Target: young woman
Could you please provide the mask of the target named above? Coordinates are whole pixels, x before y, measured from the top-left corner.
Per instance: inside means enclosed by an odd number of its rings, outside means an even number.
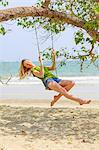
[[[20,79],[23,79],[27,74],[32,73],[32,75],[42,80],[43,83],[46,88],[46,89],[53,90],[59,93],[59,94],[54,96],[54,98],[51,103],[51,107],[52,106],[59,100],[61,96],[63,96],[69,99],[79,103],[80,105],[87,104],[88,104],[92,101],[90,100],[84,100],[80,98],[76,97],[72,95],[68,92],[73,86],[74,88],[75,83],[73,81],[69,80],[64,80],[60,79],[56,76],[49,71],[51,71],[56,69],[56,54],[54,50],[53,49],[52,56],[52,64],[53,65],[44,67],[43,65],[41,55],[39,58],[40,66],[37,66],[30,61],[31,60],[26,59],[22,60],[21,63],[19,77],[20,75]]]

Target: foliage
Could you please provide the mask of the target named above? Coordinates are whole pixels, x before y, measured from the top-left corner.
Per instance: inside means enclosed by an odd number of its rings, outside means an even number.
[[[96,17],[96,13],[98,13],[99,11],[99,4],[97,3],[93,0],[70,0],[66,1],[62,0],[54,0],[56,1],[51,1],[49,8],[54,11],[62,12],[66,14],[70,14],[72,18],[72,16],[73,16],[84,21],[84,26],[86,30],[86,31],[90,29],[93,30],[98,30],[99,22]],[[60,66],[66,65],[66,60],[69,59],[79,59],[81,63],[81,70],[82,70],[84,62],[89,59],[91,64],[92,62],[98,69],[99,67],[94,63],[99,59],[99,55],[95,53],[94,52],[94,48],[96,41],[96,39],[95,38],[85,37],[84,31],[80,29],[79,31],[78,29],[74,36],[74,38],[75,42],[77,46],[78,47],[72,49],[72,53],[71,50],[67,50],[66,48],[62,48],[62,49],[56,51],[57,57],[60,61]],[[17,25],[22,27],[23,28],[35,28],[35,26],[39,26],[41,27],[50,33],[57,34],[66,30],[67,23],[66,25],[65,23],[60,20],[57,22],[52,19],[50,19],[42,17],[25,17],[17,19]],[[51,59],[51,48],[49,48],[43,51],[43,58],[49,60],[47,59]],[[7,6],[8,4],[9,3],[5,0],[0,0],[0,5]],[[3,34],[3,36],[6,32],[3,26],[1,24],[0,29],[0,34]],[[43,0],[38,0],[37,7],[43,6]],[[86,48],[86,44],[88,45],[89,43],[89,48]],[[76,48],[79,47],[79,51],[78,48]]]
[[[93,8],[93,11],[97,13],[99,13],[99,3],[96,3]]]
[[[6,33],[6,32],[5,28],[1,25],[0,26],[0,34],[5,35]]]
[[[83,34],[82,30],[77,30],[79,31],[75,33],[75,41],[76,45],[81,45],[81,49],[79,51],[75,50],[75,54],[77,54],[76,57],[76,58],[80,59],[81,65],[81,72],[83,69],[83,65],[86,60],[90,60],[90,63],[93,63],[97,68],[99,71],[99,64],[97,65],[94,63],[99,61],[99,55],[98,54],[93,52],[94,50],[94,48],[96,41],[95,37],[94,39],[92,39],[88,37],[84,37],[84,32]],[[89,50],[85,47],[86,43],[88,46],[88,43],[91,48]]]
[[[0,24],[0,33],[1,35],[5,35],[6,33],[7,32],[3,26],[3,25]],[[4,6],[5,8],[8,4],[8,1],[4,0],[0,0],[0,5]]]
[[[0,5],[3,5],[5,8],[8,4],[8,1],[6,0],[0,0]]]
[[[44,29],[46,30],[57,34],[60,33],[60,32],[65,30],[65,25],[63,23],[59,22],[54,22],[53,20],[44,18],[45,17],[35,17],[37,18],[29,17],[30,18],[25,17],[24,18],[18,19],[16,20],[18,21],[17,25],[22,26],[22,28],[33,28],[38,25],[39,26],[40,26]]]
[[[78,50],[74,48],[73,48],[71,52],[71,50],[67,50],[67,48],[63,48],[59,50],[56,50],[56,55],[58,62],[60,62],[59,66],[57,67],[61,67],[66,65],[67,60],[71,59],[75,59],[79,60],[80,66],[81,71],[83,71],[83,67],[85,62],[88,60],[90,64],[94,63],[92,64],[96,66],[95,67],[99,70],[99,55],[97,53],[93,53],[93,50],[95,42],[96,42],[95,39],[90,39],[89,37],[85,37],[83,32],[81,31],[83,30],[77,30],[79,31],[75,33],[75,41],[78,46],[79,44],[79,48]],[[49,49],[44,50],[42,55],[44,60],[51,60],[52,58],[51,56],[52,48],[47,48]],[[88,49],[84,46],[86,45],[89,44],[90,49]],[[90,65],[86,66],[89,67],[89,66]]]

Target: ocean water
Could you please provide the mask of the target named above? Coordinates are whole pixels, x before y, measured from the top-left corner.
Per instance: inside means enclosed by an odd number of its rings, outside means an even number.
[[[80,67],[80,63],[77,61],[67,61],[66,66],[64,66],[60,67],[58,61],[57,64],[57,70],[52,73],[59,75],[57,76],[66,77],[79,77],[77,76],[82,77],[99,76],[99,70],[93,65],[91,64],[88,68],[89,63],[87,60],[85,63],[82,71],[81,73]],[[5,79],[11,76],[12,74],[12,77],[17,77],[18,75],[20,64],[20,62],[0,62],[0,79]],[[44,64],[45,66],[50,65],[52,64],[49,62],[44,62]],[[35,63],[37,65],[39,65],[38,62],[32,62]]]

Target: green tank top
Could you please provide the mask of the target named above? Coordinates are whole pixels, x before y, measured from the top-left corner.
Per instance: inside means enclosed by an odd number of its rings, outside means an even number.
[[[43,82],[45,79],[46,78],[57,78],[57,76],[56,76],[49,71],[47,67],[44,67],[44,78],[42,78],[36,77],[42,80]],[[32,72],[36,70],[39,71],[40,71],[40,67],[38,66],[34,67],[36,68],[31,68],[31,70]]]

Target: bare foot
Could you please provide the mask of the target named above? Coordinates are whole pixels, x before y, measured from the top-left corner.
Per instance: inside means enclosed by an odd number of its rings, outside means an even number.
[[[55,104],[60,97],[61,96],[56,95],[58,96],[54,96],[54,100],[51,101],[51,107]]]
[[[55,103],[60,97],[60,95],[55,95],[54,98]]]
[[[90,100],[83,100],[78,103],[81,104],[79,105],[88,104],[92,101]]]
[[[52,100],[50,106],[52,107],[54,104],[55,103],[53,99],[53,102]]]

